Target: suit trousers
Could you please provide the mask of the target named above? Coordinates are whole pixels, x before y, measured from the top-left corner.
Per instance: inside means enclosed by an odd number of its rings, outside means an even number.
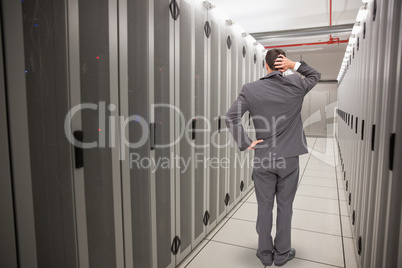
[[[263,161],[257,165],[254,162],[253,175],[255,190],[258,206],[258,214],[256,228],[258,235],[258,249],[257,254],[261,260],[268,262],[273,259],[280,260],[284,259],[291,248],[291,226],[293,202],[297,188],[299,176],[299,156],[286,158],[281,161],[276,160],[272,161]],[[271,233],[272,225],[272,212],[274,204],[274,199],[276,195],[277,208],[276,233],[275,239],[273,244]]]

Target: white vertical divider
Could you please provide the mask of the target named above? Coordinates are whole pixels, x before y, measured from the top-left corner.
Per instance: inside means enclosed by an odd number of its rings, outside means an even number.
[[[68,57],[70,100],[71,107],[81,104],[80,74],[79,33],[79,5],[77,0],[68,1],[68,49],[69,47]],[[74,189],[76,220],[77,239],[78,251],[78,260],[80,267],[89,267],[89,257],[87,231],[86,213],[85,194],[84,172],[84,168],[73,170],[74,178]],[[75,116],[75,120],[70,119],[72,130],[82,130],[82,122],[81,113],[77,113]]]
[[[115,121],[110,126],[110,146],[112,156],[111,159],[112,169],[113,199],[114,223],[116,255],[116,267],[124,267],[124,250],[123,227],[122,202],[122,184],[119,159],[119,147],[115,145],[121,144],[119,123],[116,124],[116,119],[119,115],[119,75],[118,71],[119,57],[118,53],[119,49],[118,44],[118,4],[116,0],[109,0],[109,35],[110,65],[110,103],[114,105],[115,109],[110,109],[111,119]]]
[[[149,116],[150,124],[155,122],[155,112],[152,106],[154,104],[155,92],[155,76],[154,72],[155,68],[155,52],[154,21],[154,0],[149,0],[149,19],[148,23],[149,27],[148,33],[149,49],[149,56],[148,63],[149,69],[148,73],[149,77],[149,101],[148,99],[149,107]],[[150,193],[151,215],[151,226],[152,254],[152,267],[157,268],[157,258],[158,254],[157,249],[157,228],[156,223],[157,219],[156,212],[156,191],[155,172],[151,172],[150,177]],[[155,159],[155,150],[151,150],[149,155],[151,159]],[[153,165],[151,168],[154,170],[156,167]]]
[[[124,244],[125,266],[127,268],[133,268],[133,254],[132,227],[131,190],[130,173],[129,158],[130,160],[129,152],[129,148],[125,148],[125,144],[121,142],[120,144],[120,155],[119,160],[121,160],[122,191],[123,201],[123,205],[122,209],[123,213],[124,237]],[[119,9],[118,15],[119,21],[118,27],[119,31],[119,70],[120,110],[120,115],[125,119],[129,117],[128,90],[128,62],[127,58],[128,52],[128,42],[127,35],[128,31],[127,26],[128,25],[127,18],[127,0],[122,0],[118,1]],[[121,137],[121,141],[125,138],[129,137],[129,128],[123,129],[119,133]]]

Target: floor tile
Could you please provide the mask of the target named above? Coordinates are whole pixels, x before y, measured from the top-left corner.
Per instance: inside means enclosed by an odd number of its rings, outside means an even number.
[[[258,243],[258,237],[256,231],[256,223],[254,222],[247,221],[234,219],[230,219],[220,231],[213,237],[212,241],[216,241],[225,243],[244,247],[252,249],[257,249]]]
[[[210,239],[214,237],[227,222],[230,219],[225,217],[224,217],[212,231],[211,229],[211,231],[206,237],[206,239]]]
[[[328,179],[324,178],[314,177],[303,176],[301,183],[303,185],[322,186],[322,187],[337,188],[337,183],[335,179]]]
[[[232,217],[234,219],[238,219],[252,221],[256,222],[257,218],[258,206],[256,203],[251,203],[245,202],[237,211]]]
[[[320,164],[318,165],[309,163],[309,164],[306,165],[306,168],[309,170],[323,171],[330,172],[335,172],[335,168],[332,166],[325,164]]]
[[[241,201],[241,202],[245,202],[254,192],[254,187],[253,189],[249,191],[249,192],[245,194]]]
[[[337,266],[328,265],[311,261],[298,258],[297,251],[296,252],[296,258],[286,263],[286,266],[282,266],[282,267],[291,268],[330,268],[339,267]],[[272,265],[272,267],[276,267],[278,266]]]
[[[309,163],[316,164],[323,164],[323,163],[328,165],[335,166],[335,159],[331,157],[332,158],[327,159],[323,156],[325,155],[318,155],[318,153],[314,154],[312,153],[310,158],[309,159]]]
[[[303,175],[305,176],[314,177],[331,178],[336,179],[336,177],[335,172],[331,171],[330,172],[326,171],[322,171],[312,170],[306,169]]]
[[[236,212],[243,204],[243,202],[239,202],[239,203],[235,205],[232,209],[225,217],[229,218],[233,216]]]
[[[196,248],[183,260],[177,268],[184,268],[198,255],[200,251],[202,251],[204,247],[208,244],[209,240],[204,240],[199,244],[198,244]]]
[[[256,196],[255,197],[255,192],[253,192],[246,200],[245,202],[252,203],[257,203]]]
[[[339,215],[339,205],[338,200],[326,199],[320,198],[297,195],[297,193],[294,201],[293,206],[294,209],[298,209],[319,212],[333,214],[335,215]]]
[[[345,256],[346,267],[349,268],[357,268],[358,266],[355,251],[355,244],[353,239],[348,238],[344,238]]]
[[[232,268],[257,267],[261,268],[262,264],[256,256],[256,250],[221,243],[212,241],[210,241],[204,248],[191,262],[187,267],[190,268],[224,268],[228,267]]]
[[[322,233],[340,236],[341,234],[340,220],[338,215],[328,214],[317,212],[297,210],[293,210],[292,227],[293,228]]]
[[[324,234],[315,233],[307,231],[292,229],[292,247],[296,248],[296,253],[299,258],[319,262],[325,264],[338,266],[343,267],[344,263],[343,258],[342,237]]]
[[[325,187],[313,186],[308,185],[304,185],[300,184],[297,190],[297,194],[300,195],[313,197],[317,197],[337,200],[338,196],[337,189]]]

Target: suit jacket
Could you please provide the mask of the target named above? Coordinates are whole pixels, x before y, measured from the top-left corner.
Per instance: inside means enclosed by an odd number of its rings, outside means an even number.
[[[252,141],[244,129],[241,123],[241,118],[246,111],[250,111],[256,133],[257,140],[265,140],[256,146],[255,157],[266,157],[270,156],[280,158],[281,157],[286,158],[300,155],[308,152],[307,145],[300,113],[305,95],[316,85],[321,76],[321,74],[302,61],[297,71],[305,77],[303,78],[296,74],[284,76],[278,71],[274,71],[259,80],[244,85],[238,97],[226,114],[225,122],[234,139],[242,151],[246,149],[251,145]]]

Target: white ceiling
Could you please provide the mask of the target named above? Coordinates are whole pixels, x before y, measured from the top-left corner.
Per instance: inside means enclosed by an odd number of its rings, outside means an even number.
[[[222,10],[234,21],[238,23],[249,33],[284,30],[324,26],[330,25],[330,18],[329,14],[330,10],[330,0],[261,0],[210,0],[210,2],[218,7]],[[332,0],[332,25],[354,23],[359,8],[363,5],[361,0]]]
[[[330,0],[245,0],[210,0],[208,1],[228,15],[231,20],[238,24],[248,33],[267,32],[326,26],[330,26]],[[296,47],[283,48],[287,53],[297,57],[303,57],[303,54],[322,58],[322,64],[332,63],[340,66],[330,73],[325,74],[326,79],[336,79],[343,57],[345,50],[347,44],[336,44],[334,45],[294,46]],[[355,23],[356,16],[359,9],[363,4],[361,0],[332,0],[332,25],[338,25]],[[322,35],[320,36],[310,36],[294,38],[273,38],[258,41],[264,46],[278,46],[292,44],[323,42],[329,41],[330,35]],[[350,36],[351,32],[339,34],[331,36],[342,40],[347,40]],[[334,55],[339,53],[339,60],[334,62]],[[326,55],[331,55],[331,61],[325,59]]]

